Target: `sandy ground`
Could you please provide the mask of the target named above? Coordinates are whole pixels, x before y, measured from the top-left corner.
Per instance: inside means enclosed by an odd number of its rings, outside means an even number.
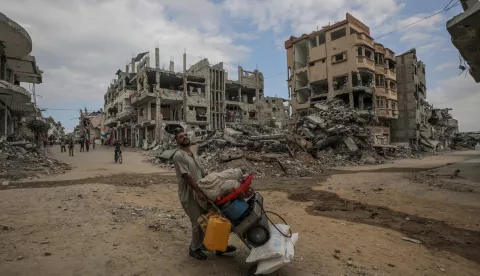
[[[308,178],[280,179],[256,179],[254,186],[264,196],[267,209],[283,216],[300,236],[294,262],[273,275],[480,275],[480,151],[446,153],[417,160],[403,160],[384,165],[341,168],[328,174]],[[248,265],[244,262],[249,251],[232,235],[232,242],[240,248],[236,255],[220,257],[209,255],[210,259],[204,263],[188,258],[189,224],[177,200],[175,177],[143,161],[141,153],[124,152],[124,164],[113,164],[113,150],[97,148],[94,152],[76,154],[73,158],[53,147],[50,154],[75,166],[71,172],[34,182],[14,183],[0,189],[0,275],[129,275],[247,275]],[[432,168],[436,178],[425,179],[421,171]],[[452,180],[449,176],[457,169],[461,170],[458,178]],[[403,240],[402,236],[418,240],[421,244]],[[451,185],[433,185],[440,180]]]

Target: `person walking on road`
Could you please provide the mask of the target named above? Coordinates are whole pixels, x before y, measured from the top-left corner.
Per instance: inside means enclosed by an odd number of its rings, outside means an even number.
[[[87,139],[85,141],[86,152],[89,152],[90,141],[91,140]]]
[[[95,139],[93,139],[92,144],[92,150],[95,150],[95,146],[96,142],[95,144]]]
[[[85,150],[85,140],[82,138],[80,141],[80,152],[84,152]]]
[[[198,180],[206,176],[206,172],[200,163],[197,155],[190,150],[190,141],[187,135],[183,129],[178,129],[175,134],[178,150],[174,153],[173,158],[178,184],[178,194],[182,207],[191,220],[192,228],[192,238],[189,250],[189,255],[193,258],[199,260],[207,260],[207,255],[201,250],[206,250],[203,244],[204,234],[197,220],[201,214],[207,211],[206,205],[207,205],[206,197],[196,184]],[[229,245],[224,253],[228,253],[236,251],[236,247]]]
[[[62,154],[64,152],[66,152],[66,144],[65,140],[62,139],[60,143],[61,145],[61,150]]]
[[[69,149],[69,156],[74,156],[74,143],[72,139],[69,141],[68,147]]]

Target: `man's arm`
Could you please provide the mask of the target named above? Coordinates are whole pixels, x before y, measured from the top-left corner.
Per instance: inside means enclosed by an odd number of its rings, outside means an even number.
[[[175,166],[180,172],[181,176],[185,179],[186,183],[195,191],[197,195],[200,200],[205,200],[206,198],[202,191],[199,188],[197,184],[192,177],[188,168],[187,162],[186,161],[182,155],[178,154],[174,154],[173,158],[173,162]]]

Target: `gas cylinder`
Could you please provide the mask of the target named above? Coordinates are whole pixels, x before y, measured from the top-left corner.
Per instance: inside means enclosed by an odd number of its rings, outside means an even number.
[[[204,244],[207,249],[211,251],[219,251],[223,252],[227,249],[231,228],[232,225],[228,219],[218,216],[210,216],[208,223],[206,232],[204,240]]]

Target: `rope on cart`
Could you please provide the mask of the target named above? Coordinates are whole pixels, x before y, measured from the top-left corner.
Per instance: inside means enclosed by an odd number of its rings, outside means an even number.
[[[268,213],[275,215],[283,221],[285,225],[288,225],[285,219],[278,214],[274,212],[270,211],[266,211],[263,207],[263,203],[262,205],[258,200],[255,200],[256,203],[258,203],[262,210],[264,212],[267,219],[279,233],[283,236],[287,238],[291,238],[292,237],[292,233],[290,228],[289,230],[289,234],[286,234],[282,232],[270,218],[267,214]]]

